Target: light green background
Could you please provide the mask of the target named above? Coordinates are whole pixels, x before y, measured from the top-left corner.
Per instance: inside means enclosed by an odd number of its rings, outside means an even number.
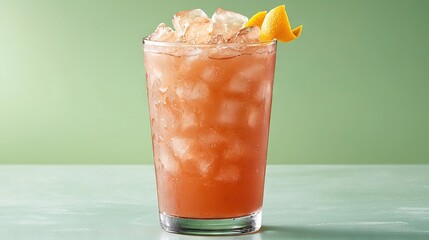
[[[151,32],[159,22],[169,22],[175,11],[201,7],[210,14],[218,7],[238,11],[248,16],[255,12],[286,3],[292,25],[304,24],[302,38],[289,44],[279,44],[269,149],[269,163],[429,163],[429,16],[429,1],[402,0],[350,1],[337,0],[253,1],[236,0],[220,1],[177,1],[169,0],[145,1],[93,0],[89,1],[19,0],[0,0],[0,163],[148,163],[152,161],[143,59],[141,51],[141,38]]]

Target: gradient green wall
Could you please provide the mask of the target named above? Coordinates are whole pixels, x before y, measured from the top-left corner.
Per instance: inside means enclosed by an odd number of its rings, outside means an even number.
[[[279,45],[277,63],[269,151],[269,163],[429,163],[429,13],[429,1],[422,0],[384,1],[342,0],[234,1],[179,1],[171,0],[145,1],[93,0],[89,1],[19,0],[0,0],[0,163],[152,163],[148,114],[141,42],[142,37],[152,32],[159,22],[169,22],[175,11],[200,7],[210,14],[218,7],[237,11],[249,16],[260,10],[267,10],[286,2],[291,22],[295,26],[304,24],[302,38],[291,43]]]

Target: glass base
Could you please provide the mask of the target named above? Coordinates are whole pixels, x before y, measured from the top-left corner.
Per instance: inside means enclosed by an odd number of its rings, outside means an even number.
[[[262,213],[263,212],[259,211],[246,216],[239,217],[235,218],[215,219],[206,219],[184,218],[179,217],[171,216],[165,213],[160,212],[160,217],[161,227],[168,232],[175,233],[197,235],[233,235],[249,233],[256,232],[261,228],[261,223]]]

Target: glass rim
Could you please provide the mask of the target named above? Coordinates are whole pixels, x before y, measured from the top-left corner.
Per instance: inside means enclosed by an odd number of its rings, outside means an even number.
[[[158,41],[150,40],[146,37],[141,40],[144,45],[148,44],[148,45],[164,47],[172,47],[174,46],[187,47],[205,48],[212,47],[252,47],[263,46],[274,45],[278,42],[277,41],[276,39],[270,41],[266,41],[255,43],[231,43],[201,44],[184,43],[176,42],[164,42]]]

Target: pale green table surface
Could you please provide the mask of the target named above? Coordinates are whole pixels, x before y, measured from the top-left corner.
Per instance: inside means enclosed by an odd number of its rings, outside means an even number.
[[[268,165],[263,212],[263,227],[260,232],[243,236],[213,237],[188,236],[166,233],[159,227],[153,166],[149,165],[72,166],[57,166],[5,165],[0,167],[0,240],[19,239],[74,239],[78,240],[95,239],[159,239],[163,240],[200,239],[249,239],[253,240],[288,239],[429,239],[429,165],[371,165],[352,166],[330,165],[323,166],[309,165]]]

